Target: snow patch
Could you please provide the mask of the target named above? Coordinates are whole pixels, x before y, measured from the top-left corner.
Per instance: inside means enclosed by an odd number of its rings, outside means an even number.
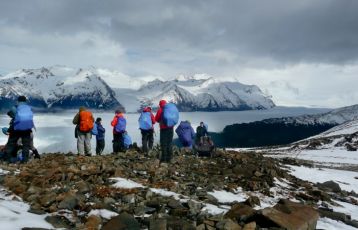
[[[114,217],[118,215],[118,213],[110,211],[106,209],[95,209],[91,210],[88,214],[88,216],[89,216],[93,215],[98,216],[105,219],[112,219],[110,218]]]

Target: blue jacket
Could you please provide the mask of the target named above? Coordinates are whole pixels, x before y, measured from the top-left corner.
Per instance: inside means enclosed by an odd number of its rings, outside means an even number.
[[[100,123],[96,122],[97,126],[98,134],[96,136],[96,140],[104,140],[105,138],[105,129]]]
[[[191,147],[193,142],[193,138],[195,137],[195,133],[189,122],[185,121],[181,121],[181,122],[174,132],[176,132],[178,136],[180,141],[184,147]]]

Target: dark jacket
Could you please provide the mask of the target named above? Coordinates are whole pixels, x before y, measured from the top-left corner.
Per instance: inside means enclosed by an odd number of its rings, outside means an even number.
[[[175,131],[177,134],[180,140],[184,147],[190,146],[192,145],[192,141],[195,136],[194,130],[193,129],[190,123],[186,121],[181,121],[181,122],[178,127],[177,127]]]
[[[200,140],[201,137],[206,136],[208,135],[207,128],[206,130],[205,126],[198,126],[196,130],[196,139],[199,140]]]
[[[98,135],[97,133],[96,138],[96,140],[104,140],[105,138],[105,128],[98,122],[96,122],[97,126]]]

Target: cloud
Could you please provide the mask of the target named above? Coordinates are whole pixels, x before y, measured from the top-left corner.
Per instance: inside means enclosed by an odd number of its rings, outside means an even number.
[[[212,0],[184,1],[152,0],[123,1],[111,0],[102,1],[90,0],[65,0],[59,1],[37,0],[30,1],[14,0],[1,2],[0,11],[0,69],[6,70],[62,64],[78,67],[85,67],[90,65],[115,69],[129,76],[162,76],[166,78],[181,74],[207,73],[222,77],[237,77],[248,79],[247,83],[256,83],[270,89],[273,95],[278,92],[282,92],[282,96],[276,96],[281,104],[284,92],[291,97],[290,101],[309,103],[305,98],[307,93],[312,103],[327,105],[324,95],[335,95],[336,99],[330,99],[331,105],[345,99],[340,96],[343,89],[338,88],[334,91],[326,91],[318,87],[321,94],[317,94],[311,82],[327,84],[327,76],[332,84],[342,87],[352,83],[342,82],[343,70],[352,66],[355,72],[358,61],[358,13],[358,0],[306,0],[298,1],[276,0],[263,1],[255,0],[236,0],[220,1]],[[244,74],[251,72],[260,76],[264,74],[265,78],[256,82],[257,76]],[[282,77],[277,81],[276,72]],[[299,94],[295,93],[295,89],[299,89]]]

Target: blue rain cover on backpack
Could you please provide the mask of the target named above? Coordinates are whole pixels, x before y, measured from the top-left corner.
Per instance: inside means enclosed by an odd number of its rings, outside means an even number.
[[[152,123],[151,116],[150,112],[142,112],[138,120],[139,126],[140,129],[145,130],[150,130],[152,127]]]
[[[164,106],[163,113],[163,121],[166,126],[171,127],[175,126],[178,122],[179,118],[179,112],[175,104],[173,103],[168,103]]]
[[[132,145],[132,141],[130,135],[129,137],[128,133],[125,133],[123,136],[124,147],[127,149],[131,146],[129,145]]]
[[[91,131],[92,135],[98,135],[97,123],[95,122],[92,130]]]
[[[17,107],[14,121],[14,130],[18,130],[22,131],[26,130],[30,130],[34,127],[33,118],[33,113],[30,106],[25,104],[21,105],[20,105]]]
[[[126,129],[126,119],[122,117],[118,117],[118,119],[117,123],[115,127],[115,131],[118,133],[123,133]]]

